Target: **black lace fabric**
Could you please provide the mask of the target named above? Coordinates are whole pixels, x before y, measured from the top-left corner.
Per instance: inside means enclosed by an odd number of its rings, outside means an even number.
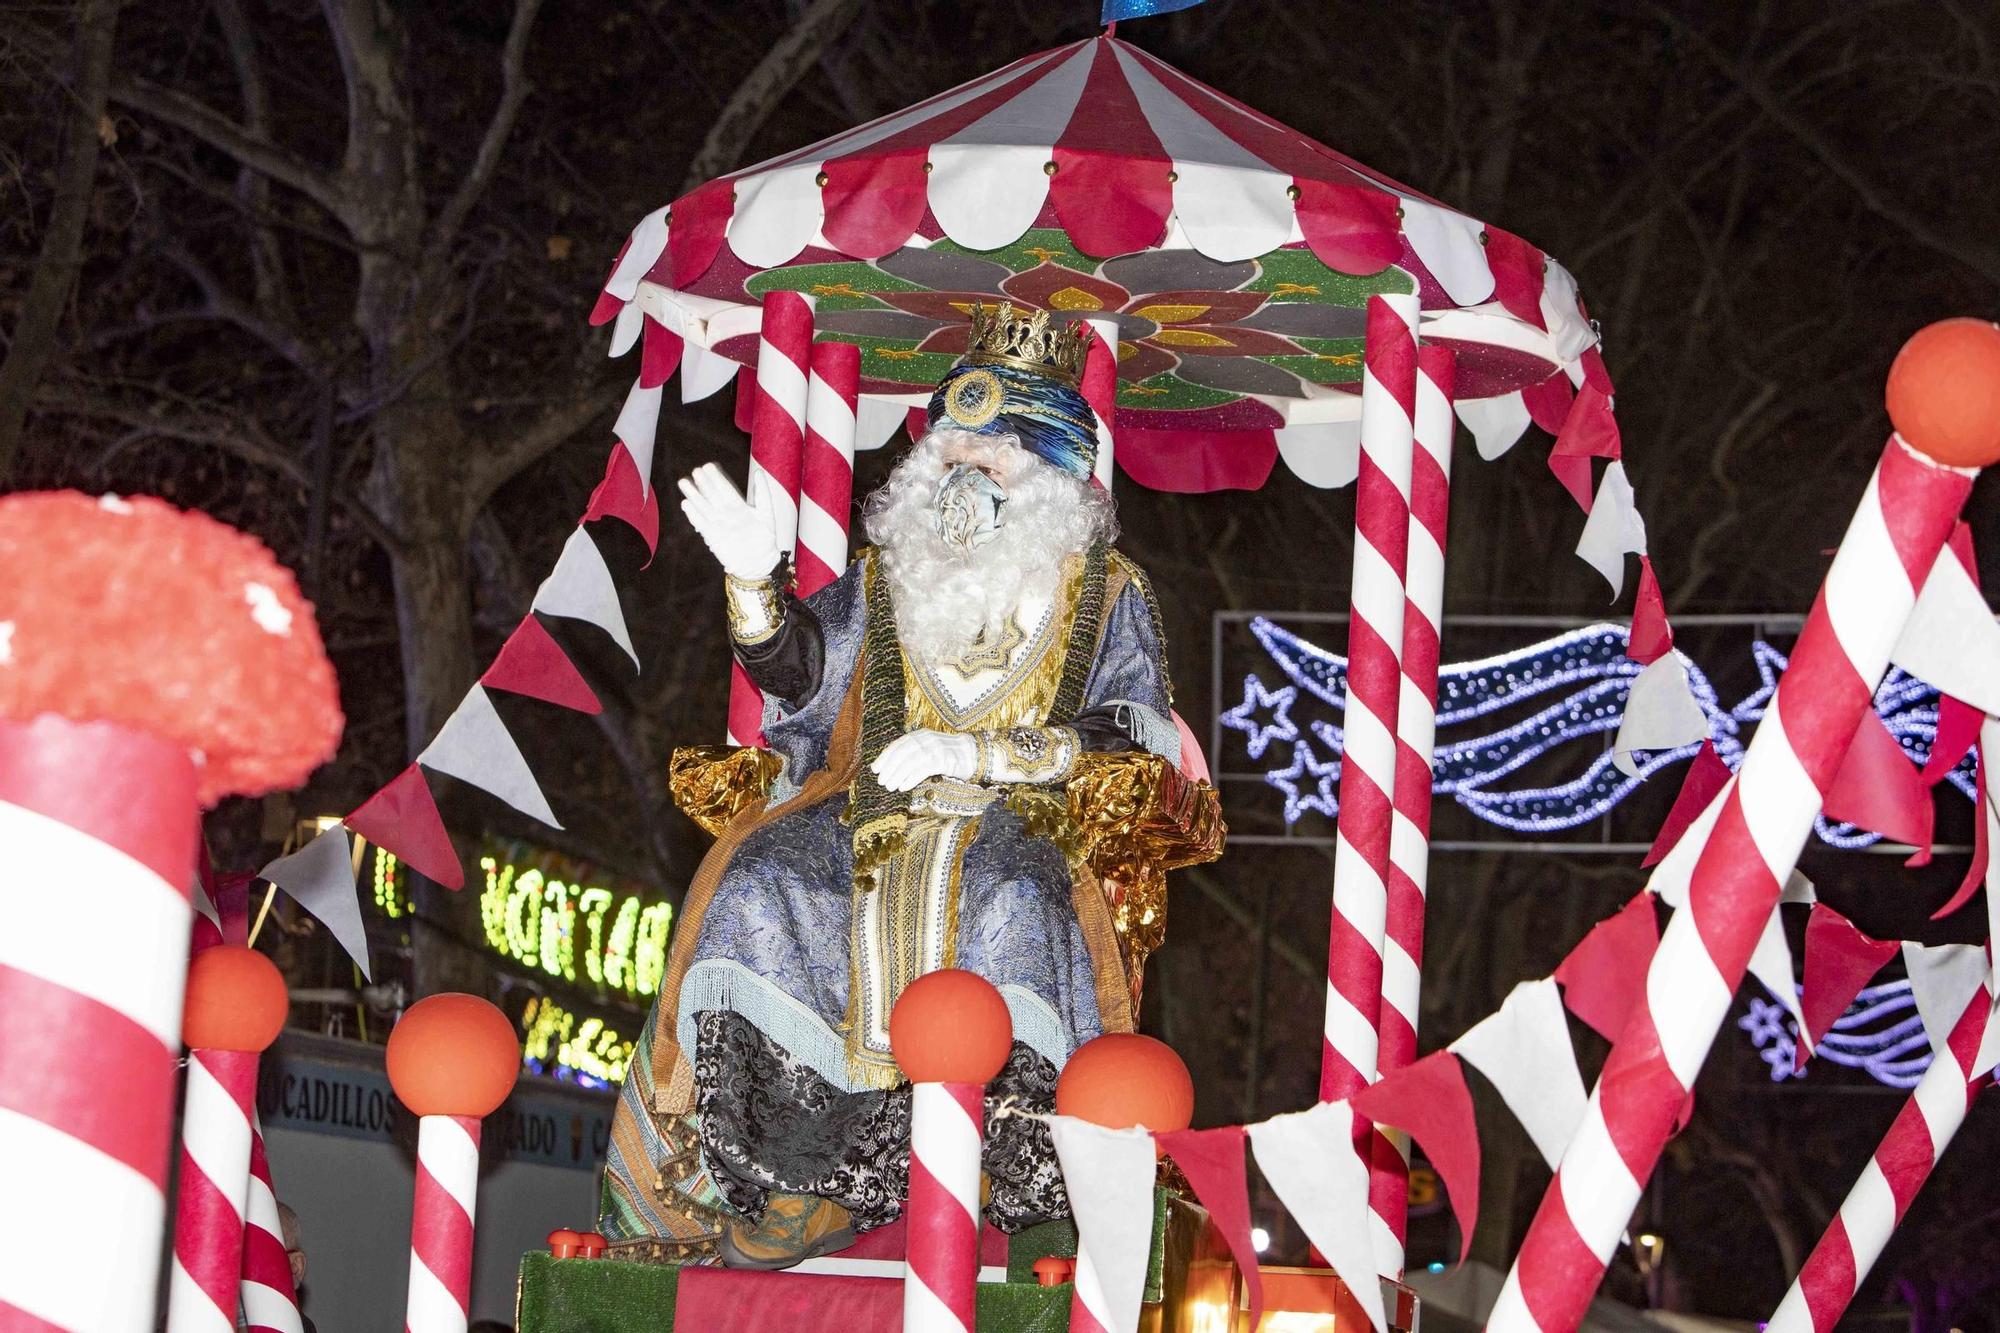
[[[800,1063],[742,1017],[724,1010],[696,1014],[697,1041],[693,1059],[703,1156],[714,1181],[730,1205],[748,1218],[760,1216],[771,1191],[827,1197],[849,1210],[860,1230],[880,1226],[899,1217],[907,1190],[911,1098],[908,1084],[886,1091],[843,1092]],[[992,1186],[985,1218],[1006,1233],[1070,1214],[1056,1156],[1046,1125],[1023,1117],[993,1118],[994,1108],[1005,1099],[1024,1111],[1052,1112],[1057,1071],[1046,1058],[1017,1041],[1005,1066],[986,1092],[987,1128],[983,1165]]]

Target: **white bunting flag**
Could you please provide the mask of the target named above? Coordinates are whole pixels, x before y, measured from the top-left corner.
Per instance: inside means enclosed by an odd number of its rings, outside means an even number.
[[[1614,602],[1621,593],[1627,554],[1646,554],[1647,538],[1644,522],[1636,507],[1633,488],[1620,461],[1614,460],[1607,465],[1575,553],[1603,575],[1611,586],[1611,597]]]
[[[1986,983],[1989,967],[1982,946],[1964,944],[1928,946],[1907,942],[1902,945],[1902,956],[1911,985],[1912,995],[1934,1054],[1949,1060],[1945,1043],[1975,991]]]
[[[1795,976],[1793,958],[1783,926],[1780,909],[1774,908],[1749,962],[1749,971],[1791,1013],[1800,1042],[1807,1042],[1807,1031]]]
[[[520,751],[483,687],[475,684],[427,748],[418,757],[419,765],[458,778],[499,798],[517,810],[555,828],[561,828]]]
[[[1587,1095],[1576,1060],[1557,983],[1552,977],[1518,984],[1498,1010],[1450,1044],[1450,1049],[1490,1080],[1553,1170],[1586,1112]]]
[[[1507,453],[1524,434],[1531,423],[1531,417],[1522,394],[1516,391],[1491,398],[1461,399],[1454,405],[1457,416],[1472,434],[1476,449],[1482,460],[1491,461]]]
[[[652,467],[658,420],[665,388],[660,385],[645,389],[636,379],[614,424],[614,434],[631,456],[638,473],[643,495],[650,492]]]
[[[358,966],[364,977],[372,980],[370,957],[357,895],[356,873],[349,833],[344,825],[335,825],[318,834],[297,851],[268,863],[257,874],[285,892],[292,900],[319,920]]]
[[[1947,546],[1934,563],[1912,613],[1892,653],[1892,662],[1925,682],[1990,714],[2000,714],[2000,628],[1972,577],[1953,550]]]
[[[1141,1311],[1152,1240],[1153,1192],[1158,1159],[1151,1134],[1141,1129],[1110,1130],[1072,1117],[1054,1116],[1048,1120],[1078,1232],[1078,1259],[1075,1277],[1077,1298],[1110,1333],[1135,1333]]]
[[[1352,1145],[1353,1115],[1346,1102],[1331,1102],[1246,1127],[1258,1168],[1293,1218],[1361,1305],[1377,1333],[1386,1333],[1386,1319],[1370,1236],[1367,1166]]]
[[[1634,677],[1614,747],[1613,764],[1627,776],[1637,776],[1637,767],[1631,757],[1636,752],[1664,750],[1697,743],[1708,738],[1708,720],[1693,695],[1683,661],[1678,653],[1666,652]]]
[[[588,533],[580,525],[567,541],[555,567],[536,592],[531,609],[552,615],[584,620],[606,630],[638,667],[638,660],[609,569]]]

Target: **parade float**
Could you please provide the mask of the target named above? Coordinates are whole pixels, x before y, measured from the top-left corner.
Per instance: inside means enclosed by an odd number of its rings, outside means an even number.
[[[612,269],[594,318],[641,361],[601,486],[508,646],[408,770],[266,875],[307,903],[352,890],[352,835],[453,889],[465,880],[426,774],[451,774],[550,824],[555,818],[488,692],[585,709],[596,702],[537,616],[594,623],[639,663],[591,524],[616,518],[656,545],[661,407],[676,376],[684,403],[733,386],[749,442],[747,513],[766,523],[797,585],[773,590],[724,563],[739,661],[726,745],[676,755],[675,798],[718,841],[717,868],[849,747],[880,781],[852,780],[858,830],[892,806],[882,737],[828,741],[802,775],[782,746],[796,716],[744,667],[803,597],[824,623],[813,676],[833,669],[858,451],[1020,412],[1053,432],[1032,450],[1097,488],[1258,489],[1280,462],[1306,485],[1356,488],[1321,1101],[1254,1124],[1191,1129],[1192,1090],[1173,1052],[1134,1033],[1147,955],[1165,942],[1165,874],[1223,852],[1221,810],[1171,695],[1105,699],[1127,744],[1083,755],[1084,669],[1048,673],[1065,736],[974,743],[975,776],[1042,795],[926,816],[1060,829],[1081,918],[1102,922],[1092,1015],[1042,1101],[997,1096],[1039,1010],[951,961],[919,970],[882,1007],[887,1077],[864,1094],[898,1098],[909,1148],[899,1217],[777,1272],[715,1263],[740,1216],[703,1155],[680,1019],[666,999],[630,1058],[602,1214],[522,1261],[516,1323],[532,1333],[665,1328],[1137,1329],[1416,1328],[1419,1314],[1401,1278],[1410,1139],[1438,1170],[1467,1241],[1478,1209],[1479,1149],[1464,1064],[1491,1080],[1557,1174],[1490,1319],[1499,1329],[1577,1328],[1745,972],[1757,964],[1812,822],[1844,782],[1906,789],[1870,701],[1892,663],[1940,688],[1953,712],[1934,753],[2000,744],[2000,649],[1959,518],[1978,469],[2000,459],[2000,329],[1957,319],[1919,333],[1890,375],[1891,436],[1764,717],[1736,766],[1696,763],[1654,850],[1648,888],[1490,1017],[1429,1056],[1416,1053],[1447,506],[1457,424],[1493,459],[1536,424],[1550,435],[1551,510],[1582,515],[1578,552],[1619,590],[1638,556],[1618,763],[1705,736],[1651,567],[1593,326],[1565,269],[1523,240],[1375,173],[1108,35],[1023,59],[904,111],[702,186],[639,222]],[[255,543],[148,502],[29,496],[0,501],[0,586],[31,591],[0,620],[0,814],[33,882],[86,863],[130,930],[118,968],[80,968],[14,941],[0,944],[0,999],[89,1050],[97,1065],[0,1045],[0,1160],[53,1196],[82,1184],[120,1220],[106,1245],[47,1250],[7,1211],[9,1253],[45,1256],[0,1272],[0,1307],[32,1327],[149,1329],[166,1220],[174,1055],[189,1048],[166,1306],[169,1327],[299,1328],[248,1087],[282,1005],[275,978],[195,872],[198,808],[224,795],[295,785],[331,750],[339,718],[309,607]],[[419,1127],[406,1327],[466,1328],[481,1121],[506,1099],[520,1064],[513,1026],[481,999],[445,994],[409,1007],[387,1049],[388,1077]],[[1936,1060],[1774,1321],[1787,1329],[1830,1328],[2000,1054],[1985,960],[1952,980],[1946,1057]],[[1007,1134],[1047,1145],[1069,1213],[1003,1234],[983,1217],[982,1145]],[[1323,1268],[1264,1268],[1251,1243],[1247,1156],[1315,1247]],[[1144,578],[1099,555],[1082,561],[1094,612],[1146,640]],[[1586,1096],[1565,1015],[1603,1032],[1613,1053]],[[159,676],[159,589],[183,615],[184,676]],[[1817,996],[1809,963],[1805,1012],[1837,1014],[1874,969],[1849,965]],[[2000,821],[1981,777],[1975,887],[1995,880],[1986,851]],[[685,916],[665,967],[679,987],[704,963]],[[958,464],[970,515],[1000,505]],[[861,842],[840,869],[864,896]],[[1849,961],[1879,953],[1825,931]]]

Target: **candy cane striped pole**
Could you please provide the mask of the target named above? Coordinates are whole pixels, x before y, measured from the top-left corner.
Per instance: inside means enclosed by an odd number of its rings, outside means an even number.
[[[109,723],[74,723],[50,714],[26,723],[0,721],[0,847],[6,847],[7,930],[0,932],[0,1010],[16,1020],[0,1025],[0,1179],[12,1204],[0,1210],[0,1327],[137,1330],[153,1328],[190,917],[189,889],[195,870],[197,815],[194,767],[182,749]],[[89,1245],[48,1245],[45,1215],[19,1201],[87,1198],[95,1225]],[[85,896],[96,927],[89,950],[66,947]]]
[[[1416,1057],[1432,799],[1434,747],[1452,443],[1454,430],[1455,353],[1441,346],[1423,346],[1418,353],[1407,565],[1407,596],[1403,623],[1386,926],[1383,947],[1382,1000],[1377,1024],[1379,1072],[1384,1075],[1413,1063]],[[1408,1165],[1406,1140],[1377,1133],[1371,1159],[1371,1212],[1385,1221],[1396,1242],[1396,1264],[1382,1269],[1386,1275],[1400,1275],[1407,1222]]]
[[[806,597],[835,581],[847,565],[852,498],[860,357],[860,347],[846,342],[823,342],[812,345],[806,409],[796,559],[798,596]]]
[[[167,1333],[230,1333],[235,1327],[245,1248],[245,1218],[252,1144],[251,1121],[259,1056],[258,1051],[191,1050],[188,1063],[176,1197],[175,1240],[168,1295]]]
[[[1983,986],[1977,990],[1949,1035],[1946,1051],[1934,1058],[1766,1327],[1773,1333],[1828,1333],[1839,1320],[1913,1200],[1966,1117],[1974,1095],[1988,1080],[1987,1074],[1968,1078],[1992,1012],[1993,998]]]
[[[1115,320],[1100,317],[1086,320],[1094,336],[1088,349],[1080,386],[1081,393],[1097,418],[1097,447],[1093,473],[1096,480],[1107,492],[1112,488],[1114,473],[1114,439],[1112,427],[1116,408],[1119,326]]]
[[[1634,1006],[1489,1318],[1489,1329],[1576,1329],[1630,1218],[1805,841],[1921,588],[1969,493],[1975,471],[1937,465],[1892,435],[1844,537],[1767,713],[1721,799],[1721,813],[1692,871],[1687,906],[1673,915],[1649,967],[1644,1004]]]
[[[810,360],[813,337],[813,298],[799,292],[773,291],[764,296],[751,420],[750,475],[763,479],[777,518],[775,536],[780,551],[791,552],[797,541]],[[727,738],[731,745],[761,745],[762,696],[739,665],[732,663],[732,682],[728,713]]]
[[[1336,837],[1321,1100],[1352,1097],[1375,1079],[1378,1067],[1377,1027],[1382,999],[1383,945],[1387,911],[1397,723],[1402,683],[1399,655],[1403,637],[1417,367],[1416,327],[1419,308],[1415,295],[1371,296],[1368,305],[1344,731],[1345,736]],[[1371,1237],[1379,1262],[1390,1264],[1400,1249],[1387,1221],[1371,1211]],[[1356,1118],[1356,1146],[1364,1161],[1373,1159],[1376,1130]]]
[[[473,1116],[427,1115],[420,1117],[412,1224],[411,1257],[406,1313],[406,1333],[466,1333],[468,1326],[481,1120]]]
[[[980,1084],[920,1082],[912,1085],[912,1137],[906,1217],[907,1238],[903,1328],[908,1333],[966,1333],[974,1327],[979,1256],[980,1190],[984,1087]]]
[[[250,1180],[245,1212],[245,1230],[240,1301],[248,1333],[304,1333],[289,1259],[259,1120],[253,1111],[251,1125]]]

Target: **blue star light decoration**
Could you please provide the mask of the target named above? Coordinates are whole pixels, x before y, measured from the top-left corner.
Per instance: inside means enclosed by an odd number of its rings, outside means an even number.
[[[1933,1054],[1907,979],[1866,987],[1823,1039],[1812,1058],[1860,1070],[1887,1086],[1902,1089],[1914,1088],[1929,1064]],[[1768,1067],[1772,1081],[1803,1077],[1805,1071],[1797,1065],[1796,1023],[1783,1005],[1752,995],[1747,1012],[1736,1021]]]
[[[1509,653],[1444,666],[1440,673],[1434,788],[1489,824],[1527,834],[1571,829],[1604,816],[1655,771],[1693,756],[1698,745],[1651,752],[1636,758],[1637,776],[1619,772],[1603,739],[1617,731],[1633,678],[1644,668],[1625,655],[1626,629],[1596,623]],[[1221,714],[1221,726],[1244,733],[1247,758],[1265,763],[1264,780],[1284,795],[1286,824],[1296,824],[1309,810],[1334,818],[1343,736],[1336,719],[1344,716],[1346,660],[1261,617],[1251,621],[1250,630],[1285,681],[1274,688],[1255,672],[1244,678],[1242,702]],[[1703,671],[1683,657],[1692,693],[1709,720],[1710,741],[1731,768],[1740,762],[1749,733],[1768,707],[1787,657],[1760,639],[1751,646],[1760,685],[1743,699],[1725,708]],[[1918,765],[1927,760],[1937,725],[1937,692],[1921,681],[1893,668],[1876,694],[1877,709],[1891,733]],[[1517,785],[1509,779],[1551,750],[1595,737],[1582,770],[1560,782]],[[1835,848],[1859,848],[1877,840],[1877,834],[1821,818],[1818,835]],[[1973,767],[1969,757],[1947,779],[1969,799],[1974,797]],[[1483,723],[1493,714],[1542,701],[1533,714],[1505,724]],[[1302,727],[1292,712],[1315,702],[1330,716],[1309,719]]]

